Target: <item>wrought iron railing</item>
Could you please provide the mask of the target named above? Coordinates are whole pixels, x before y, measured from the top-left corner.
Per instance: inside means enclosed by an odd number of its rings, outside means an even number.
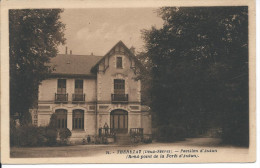
[[[116,134],[115,130],[112,128],[99,128],[99,134],[100,138],[102,136],[110,137],[114,137]]]
[[[130,136],[134,137],[132,136],[138,136],[143,137],[143,128],[130,128]]]
[[[72,101],[75,102],[85,102],[85,94],[73,94],[72,97]]]
[[[55,102],[58,103],[64,103],[68,102],[68,93],[64,94],[59,94],[55,93]]]
[[[127,103],[128,101],[128,94],[111,94],[111,97],[112,103]]]

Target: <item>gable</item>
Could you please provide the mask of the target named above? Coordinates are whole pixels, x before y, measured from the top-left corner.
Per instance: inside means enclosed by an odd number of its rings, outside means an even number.
[[[135,65],[137,65],[139,68],[144,69],[144,68],[141,63],[136,57],[126,46],[122,41],[119,41],[116,45],[111,48],[104,57],[97,62],[92,68],[91,71],[96,73],[98,70],[98,66],[101,64],[103,64],[104,68],[103,69],[104,72],[108,67],[109,66],[108,64],[110,57],[116,55],[123,55],[127,57],[128,57],[131,62],[133,61]]]

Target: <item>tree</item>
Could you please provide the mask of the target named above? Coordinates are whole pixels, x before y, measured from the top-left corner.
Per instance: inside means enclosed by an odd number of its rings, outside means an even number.
[[[25,9],[21,10],[9,10],[9,37],[10,47],[9,51],[10,55],[10,114],[19,113],[22,119],[20,124],[26,124],[28,120],[28,116],[29,110],[37,99],[38,90],[38,86],[43,79],[50,73],[50,68],[45,64],[49,62],[51,57],[55,57],[58,51],[57,46],[65,43],[64,33],[65,25],[59,20],[60,18],[61,9]]]
[[[223,140],[226,142],[239,145],[248,145],[248,112],[249,108],[248,87],[248,11],[247,7],[208,7],[186,8],[179,8],[165,7],[157,11],[164,21],[164,25],[160,30],[153,27],[149,30],[143,30],[143,37],[146,43],[146,52],[147,57],[152,63],[151,73],[152,75],[152,86],[151,90],[152,96],[152,107],[156,114],[158,125],[172,125],[185,128],[189,135],[196,135],[204,132],[211,128],[223,128]]]

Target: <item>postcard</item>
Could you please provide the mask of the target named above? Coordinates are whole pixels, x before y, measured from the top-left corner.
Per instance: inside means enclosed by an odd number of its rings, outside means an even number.
[[[86,163],[219,163],[256,162],[256,122],[255,39],[255,1],[234,1],[230,0],[210,1],[173,1],[167,0],[127,1],[87,1],[26,1],[6,0],[1,3],[1,163],[6,164]]]

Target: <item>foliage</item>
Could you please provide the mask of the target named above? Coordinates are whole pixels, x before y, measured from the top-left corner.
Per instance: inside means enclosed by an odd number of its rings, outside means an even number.
[[[241,145],[248,145],[249,136],[248,117],[249,110],[248,85],[248,7],[209,7],[181,8],[165,7],[157,11],[164,21],[164,25],[160,30],[153,27],[149,30],[143,30],[143,37],[145,41],[146,53],[144,54],[149,61],[151,77],[151,105],[154,112],[157,124],[160,126],[164,125],[184,128],[187,132],[191,133],[197,130],[203,130],[203,132],[212,127],[220,127],[223,131],[223,138],[224,142]]]
[[[37,132],[37,128],[31,125],[22,125],[24,126],[17,127],[13,127],[10,129],[12,129],[10,133],[12,134],[10,136],[11,140],[11,146],[37,146],[38,142]]]
[[[71,131],[67,128],[65,128],[60,130],[59,131],[59,135],[62,143],[67,143],[68,138],[72,135]]]
[[[149,144],[147,143],[152,143],[152,138],[150,137],[145,137],[143,140],[144,143]]]
[[[57,126],[57,116],[54,112],[51,116],[49,126],[51,128],[56,128]]]
[[[56,129],[55,129],[48,127],[36,127],[32,125],[28,125],[16,126],[13,125],[13,122],[11,122],[10,133],[10,145],[13,146],[24,146],[28,147],[37,146],[51,146],[56,145],[57,132]]]
[[[31,113],[27,110],[28,111],[24,111],[24,113],[21,117],[20,119],[20,123],[22,123],[22,125],[28,125],[32,124],[32,118]]]
[[[185,140],[186,134],[185,135],[185,130],[184,128],[168,125],[158,126],[157,140],[163,142],[170,142],[182,140]]]
[[[58,133],[56,128],[51,127],[47,126],[49,127],[46,127],[46,132],[45,136],[47,140],[47,145],[52,146],[56,145],[57,143],[57,133]]]
[[[17,140],[18,142],[18,138],[17,134],[18,136],[16,125],[15,120],[11,119],[10,122],[10,145],[13,146],[17,145],[18,144]]]
[[[10,56],[10,111],[11,115],[17,112],[21,114],[22,117],[21,124],[26,125],[30,119],[27,113],[28,109],[34,105],[34,101],[37,100],[38,86],[50,71],[49,67],[45,64],[49,62],[50,58],[57,55],[57,45],[65,43],[64,33],[65,25],[59,21],[60,17],[61,9],[23,9],[21,10],[9,10],[9,38],[10,46],[9,50]]]

